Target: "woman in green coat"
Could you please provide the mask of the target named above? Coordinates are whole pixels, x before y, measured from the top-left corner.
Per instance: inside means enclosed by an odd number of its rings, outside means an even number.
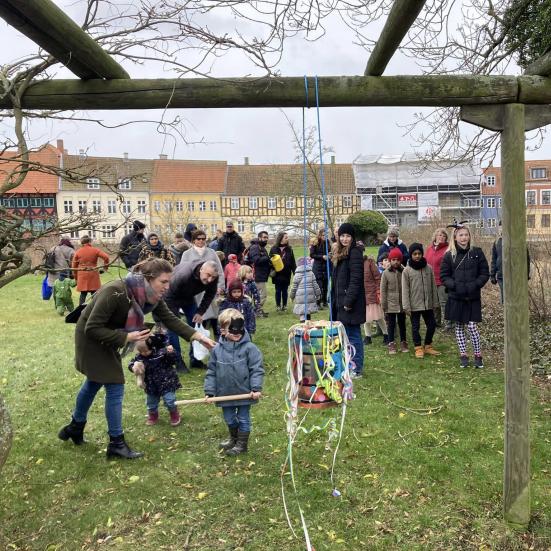
[[[101,288],[81,314],[75,331],[75,347],[76,369],[87,377],[78,394],[71,422],[60,430],[59,437],[63,440],[71,439],[78,445],[84,442],[83,434],[88,411],[101,387],[106,387],[105,412],[110,440],[107,450],[107,457],[122,457],[131,459],[141,457],[142,453],[131,450],[125,441],[122,426],[122,407],[124,392],[124,377],[120,349],[128,344],[146,340],[150,334],[149,329],[144,329],[144,316],[151,312],[169,329],[188,341],[199,340],[209,349],[214,347],[215,342],[200,334],[172,314],[162,299],[168,289],[172,272],[171,264],[164,259],[152,258],[136,265],[131,273],[123,280],[112,281]]]

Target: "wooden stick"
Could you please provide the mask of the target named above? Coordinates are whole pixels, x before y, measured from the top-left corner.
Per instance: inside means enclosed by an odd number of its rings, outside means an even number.
[[[175,402],[176,405],[203,404],[208,404],[216,402],[235,400],[240,400],[251,399],[251,393],[247,394],[243,394],[223,396],[219,396],[206,399],[206,398],[193,399],[183,400],[179,400]]]

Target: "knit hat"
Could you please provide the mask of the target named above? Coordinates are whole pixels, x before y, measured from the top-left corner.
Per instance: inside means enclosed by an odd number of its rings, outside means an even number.
[[[422,253],[420,254],[424,254],[424,252],[423,245],[419,243],[412,243],[409,247],[409,252],[410,258],[414,252],[418,250]]]
[[[310,265],[309,258],[307,257],[299,257],[297,261],[297,266],[302,266],[306,267]]]
[[[236,290],[240,290],[243,295],[244,291],[244,288],[242,283],[241,280],[240,280],[236,278],[229,283],[228,288],[228,294],[231,296],[232,291]]]
[[[398,247],[393,247],[390,251],[388,255],[388,259],[389,261],[393,259],[399,259],[401,262],[403,259],[403,255],[401,251]]]
[[[338,231],[338,235],[340,236],[344,234],[348,234],[349,235],[354,239],[355,239],[355,229],[353,225],[349,223],[344,223],[339,226]]]
[[[230,262],[237,261],[237,255],[235,254],[229,254],[228,257],[228,261]]]
[[[146,228],[146,225],[142,222],[138,220],[136,220],[133,222],[133,226],[132,226],[134,231],[138,231]]]

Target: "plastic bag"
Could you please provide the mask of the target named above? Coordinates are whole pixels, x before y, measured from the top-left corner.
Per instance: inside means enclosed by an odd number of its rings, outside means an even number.
[[[49,286],[48,281],[48,276],[46,275],[43,280],[42,283],[42,296],[43,300],[50,300],[51,297],[53,292],[53,287]]]
[[[193,340],[192,345],[193,355],[195,359],[201,361],[207,358],[209,351],[206,347],[197,340]],[[198,324],[196,323],[194,327],[195,331],[205,336],[210,337],[209,329],[204,328],[203,324]]]

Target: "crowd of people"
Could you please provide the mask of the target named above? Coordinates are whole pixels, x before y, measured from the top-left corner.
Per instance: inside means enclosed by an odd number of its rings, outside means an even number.
[[[390,355],[409,352],[407,321],[409,317],[415,358],[441,354],[432,346],[437,327],[455,331],[461,367],[468,367],[467,336],[472,343],[474,367],[484,367],[477,323],[481,321],[481,290],[491,276],[483,251],[473,244],[469,227],[457,224],[436,230],[429,244],[413,243],[408,247],[401,239],[397,228],[390,229],[375,258],[368,256],[351,223],[342,223],[330,237],[321,229],[311,241],[308,254],[296,259],[287,232],[279,232],[270,248],[268,232],[262,230],[247,248],[231,222],[209,242],[206,233],[191,223],[167,248],[156,233],[145,234],[145,224],[135,220],[132,232],[121,240],[119,255],[128,271],[126,277],[101,286],[100,273],[110,267],[109,257],[84,236],[76,253],[70,240],[64,239],[54,248],[56,267],[47,277],[57,289],[56,308],[60,314],[72,310],[71,287],[76,285],[83,306],[89,293],[94,297],[81,312],[76,327],[76,367],[86,378],[77,396],[71,421],[59,432],[59,438],[81,444],[88,411],[100,387],[106,387],[105,408],[109,438],[107,456],[133,458],[141,456],[126,444],[122,427],[123,375],[120,348],[135,346],[137,353],[129,366],[146,392],[147,425],[158,423],[160,402],[165,403],[172,426],[180,424],[175,392],[181,386],[177,373],[187,373],[191,368],[206,369],[205,400],[215,400],[222,410],[230,437],[220,445],[228,456],[246,452],[251,428],[249,408],[261,395],[263,375],[262,355],[253,342],[258,319],[268,316],[265,307],[269,279],[274,285],[276,312],[286,312],[290,298],[294,303],[293,312],[302,323],[330,305],[329,318],[342,323],[352,348],[352,377],[362,377],[364,366],[364,347],[373,344],[374,323]],[[179,338],[200,343],[211,354],[205,364],[206,353],[196,357],[195,344],[184,355]],[[214,397],[250,394],[246,399],[219,401]],[[144,322],[144,316],[151,313],[156,326],[153,332]],[[421,334],[421,319],[425,326],[424,338]],[[497,270],[491,275],[498,282]]]

